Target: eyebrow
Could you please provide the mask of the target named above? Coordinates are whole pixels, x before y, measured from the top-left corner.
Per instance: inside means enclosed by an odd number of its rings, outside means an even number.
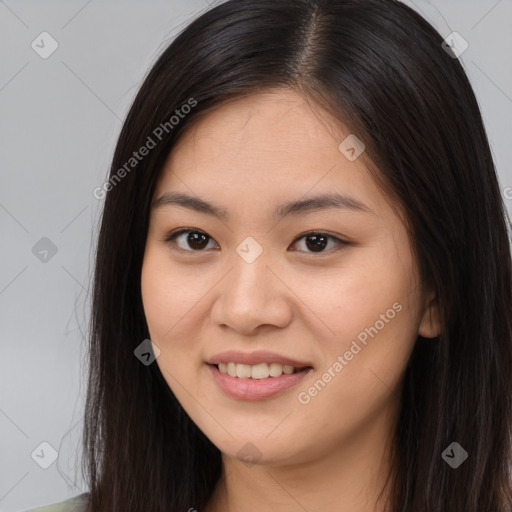
[[[350,196],[337,193],[328,193],[305,199],[292,201],[280,205],[272,212],[272,217],[276,222],[287,216],[305,214],[317,211],[332,209],[343,209],[354,211],[367,213],[375,215],[375,212],[362,202]],[[224,220],[229,219],[229,214],[226,209],[197,197],[190,196],[184,193],[178,192],[166,192],[153,201],[151,207],[153,209],[157,209],[167,205],[178,205],[196,211],[208,214]]]

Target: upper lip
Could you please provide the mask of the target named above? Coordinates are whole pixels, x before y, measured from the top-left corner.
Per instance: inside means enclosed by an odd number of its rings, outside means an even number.
[[[243,364],[254,365],[265,363],[279,363],[283,365],[290,365],[296,368],[313,367],[310,363],[301,361],[273,352],[267,351],[243,352],[234,350],[220,353],[213,356],[206,362],[209,364],[216,365],[220,363],[227,363],[231,362]]]

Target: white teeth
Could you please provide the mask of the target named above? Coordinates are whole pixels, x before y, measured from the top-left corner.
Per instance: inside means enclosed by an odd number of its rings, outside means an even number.
[[[255,365],[251,367],[251,377],[254,379],[261,379],[268,378],[270,374],[268,365],[265,363],[260,363],[262,364]]]
[[[247,378],[251,377],[251,367],[250,365],[242,364],[237,364],[236,367],[236,376],[239,378]]]
[[[236,371],[236,364],[231,362],[227,364],[227,372],[231,377],[235,377],[237,376]]]
[[[227,363],[219,363],[218,368],[221,373],[230,375],[232,377],[244,378],[263,379],[270,377],[278,377],[283,374],[293,374],[296,369],[290,365],[283,365],[279,363],[263,363],[255,365],[240,364],[232,362]]]
[[[283,365],[282,365],[278,363],[270,363],[269,368],[269,375],[273,377],[277,377],[280,376],[283,372]]]

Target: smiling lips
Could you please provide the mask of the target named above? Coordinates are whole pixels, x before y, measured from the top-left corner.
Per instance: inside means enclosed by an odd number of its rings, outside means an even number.
[[[274,352],[266,351],[257,351],[248,353],[239,351],[225,351],[214,356],[207,361],[208,364],[217,365],[220,363],[232,363],[253,366],[263,364],[277,363],[283,366],[291,366],[295,368],[300,369],[308,367],[313,367],[311,363],[299,361]]]
[[[300,370],[291,365],[284,365],[280,363],[264,363],[253,365],[230,362],[228,363],[219,363],[218,368],[221,373],[227,374],[232,377],[244,378],[261,379],[272,377],[278,377],[283,374],[293,374]]]
[[[257,379],[232,377],[227,374],[221,373],[216,365],[207,365],[215,381],[221,390],[229,397],[244,400],[261,400],[270,398],[289,388],[294,386],[307,375],[312,371],[312,368],[306,368],[293,374],[282,374],[278,377],[273,377]]]
[[[210,359],[209,364],[216,365],[221,373],[226,374],[232,377],[242,378],[263,379],[270,377],[278,377],[284,374],[289,375],[311,366],[307,363],[300,362],[273,352],[263,351],[248,353],[233,351],[229,351],[217,355]]]
[[[304,362],[298,361],[276,353],[263,351],[248,353],[231,351],[218,354],[207,361],[209,368],[222,391],[232,397],[247,400],[258,400],[272,397],[281,391],[294,385],[313,369],[312,365]]]

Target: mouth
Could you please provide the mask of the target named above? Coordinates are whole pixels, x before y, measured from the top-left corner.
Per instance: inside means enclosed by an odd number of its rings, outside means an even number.
[[[272,368],[274,376],[271,376],[268,369],[261,368],[254,370],[254,367],[270,366],[265,363],[252,366],[248,365],[236,365],[236,372],[242,376],[232,375],[222,370],[228,370],[222,365],[229,366],[232,374],[234,363],[207,364],[207,366],[215,382],[223,393],[232,398],[251,401],[268,399],[277,395],[295,386],[311,372],[314,368],[310,366],[287,369],[288,373],[282,371],[278,374],[279,368],[275,367]],[[248,366],[251,370],[251,376],[248,375],[248,370],[243,367]],[[255,371],[255,377],[252,377],[252,371]]]
[[[278,378],[284,375],[291,375],[307,371],[313,368],[312,366],[303,366],[299,367],[290,365],[285,365],[278,363],[262,363],[255,365],[244,364],[238,363],[231,362],[227,363],[209,364],[214,367],[221,373],[237,379],[248,379],[261,380],[271,378]]]

